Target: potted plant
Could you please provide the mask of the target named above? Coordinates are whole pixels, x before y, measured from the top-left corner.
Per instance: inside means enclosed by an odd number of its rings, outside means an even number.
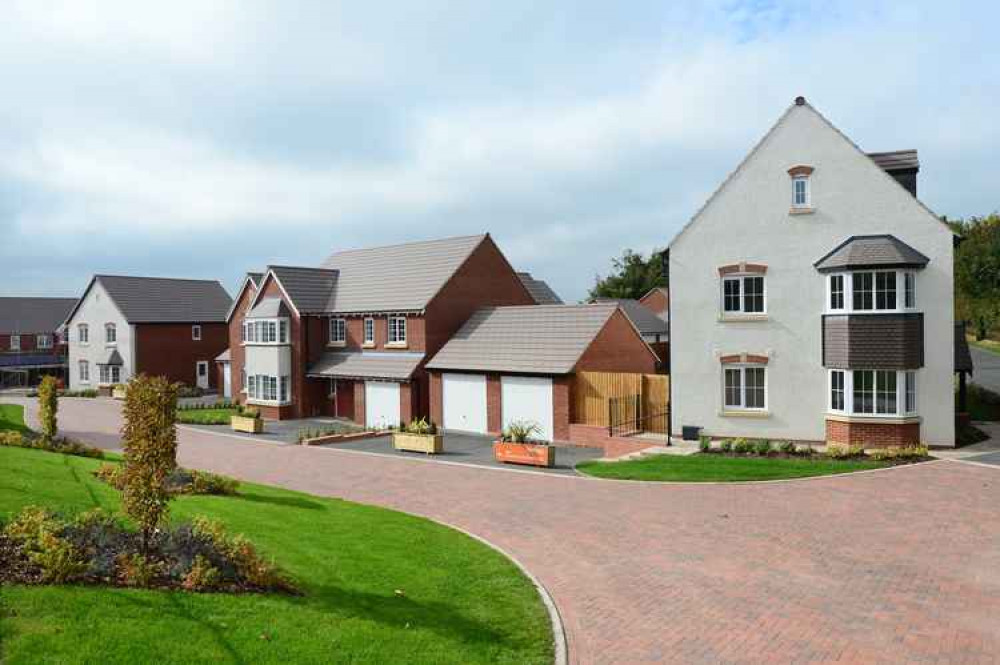
[[[263,433],[263,422],[259,410],[255,408],[244,408],[237,414],[231,415],[231,427],[233,431],[237,431],[254,434]]]
[[[418,452],[430,454],[437,454],[443,452],[443,437],[437,430],[436,426],[425,418],[421,418],[392,433],[393,445],[396,450]]]
[[[127,387],[123,384],[116,384],[112,386],[111,395],[113,399],[120,400],[124,400],[126,396]]]
[[[516,421],[509,424],[502,434],[500,439],[494,443],[494,452],[495,458],[498,462],[530,465],[544,467],[553,467],[555,459],[555,449],[548,442],[536,440],[532,437],[541,431],[537,424],[523,421]]]

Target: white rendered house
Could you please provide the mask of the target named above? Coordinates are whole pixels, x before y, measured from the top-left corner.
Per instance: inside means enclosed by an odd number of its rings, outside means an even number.
[[[817,442],[860,443],[873,447],[921,442],[938,446],[955,445],[953,281],[953,233],[916,198],[916,151],[867,155],[800,96],[671,243],[669,249],[672,430],[678,436],[685,426],[702,428],[703,434]]]

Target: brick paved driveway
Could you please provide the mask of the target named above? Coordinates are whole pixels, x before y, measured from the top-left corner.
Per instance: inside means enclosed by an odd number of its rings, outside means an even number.
[[[398,509],[450,523],[477,534],[514,553],[552,593],[566,625],[571,662],[582,663],[1000,662],[1000,469],[949,461],[842,477],[757,485],[671,485],[637,484],[453,466],[331,450],[256,444],[184,429],[181,433],[181,463],[251,480]],[[102,441],[117,428],[117,404],[64,400],[60,414],[63,425],[82,438],[91,430]]]

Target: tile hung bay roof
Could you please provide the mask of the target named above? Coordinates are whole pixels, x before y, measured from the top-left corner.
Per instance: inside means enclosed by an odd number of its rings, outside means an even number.
[[[869,236],[852,236],[825,256],[815,262],[814,266],[821,272],[867,268],[884,269],[905,267],[924,268],[929,261],[929,258],[892,235],[871,235]]]
[[[539,305],[554,304],[563,304],[563,301],[545,281],[534,278],[530,273],[524,272],[518,272],[517,275],[530,294]]]
[[[599,298],[596,302],[610,302],[618,304],[639,332],[645,335],[651,335],[656,334],[667,335],[669,327],[667,321],[654,313],[637,300],[625,299]]]
[[[261,299],[245,316],[246,319],[262,319],[282,317],[288,317],[290,313],[283,300],[278,297],[274,296]]]
[[[380,379],[403,381],[408,381],[425,356],[421,353],[361,351],[363,352],[326,352],[307,369],[307,376],[312,377]]]
[[[326,306],[329,312],[352,313],[386,311],[422,311],[438,292],[488,235],[484,234],[333,253],[321,266],[338,274],[337,280]]]
[[[617,309],[617,302],[579,305],[549,305],[494,307],[477,310],[463,326],[444,346],[427,365],[427,369],[534,373],[559,375],[571,372],[582,355]]]
[[[117,349],[111,348],[112,349],[107,349],[102,360],[99,364],[108,365],[114,365],[121,366],[124,364],[123,359]]]
[[[129,323],[156,323],[225,322],[232,300],[218,280],[203,280],[102,275],[95,275],[87,289],[88,293],[94,282],[99,282]],[[76,310],[75,306],[68,318],[72,317]]]
[[[31,334],[56,332],[62,325],[77,302],[77,298],[21,297],[0,297],[0,333]]]

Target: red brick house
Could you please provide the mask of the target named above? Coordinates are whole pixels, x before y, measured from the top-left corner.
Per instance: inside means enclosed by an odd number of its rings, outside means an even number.
[[[95,275],[67,318],[66,329],[69,345],[69,383],[72,390],[95,389],[109,391],[112,385],[125,382],[139,374],[163,376],[172,381],[209,390],[216,388],[216,375],[212,370],[213,361],[226,348],[228,341],[227,313],[232,300],[219,281],[127,276]]]
[[[228,362],[234,400],[259,406],[265,418],[281,419],[320,416],[343,417],[372,426],[394,425],[430,413],[429,381],[424,365],[480,307],[502,305],[533,305],[537,302],[488,234],[334,253],[319,268],[272,266],[258,278],[248,275],[230,313]],[[225,376],[226,355],[219,358],[220,376]]]
[[[580,305],[542,305],[531,307],[497,307],[478,310],[427,365],[430,375],[430,417],[446,429],[496,435],[513,421],[533,421],[539,428],[538,438],[560,442],[579,441],[581,437],[573,430],[571,409],[574,374],[581,371],[650,374],[656,371],[658,359],[639,331],[616,301]]]
[[[662,318],[666,319],[668,315],[669,305],[669,290],[665,287],[655,287],[640,298],[638,302],[658,316]]]
[[[62,333],[64,321],[76,302],[76,298],[24,297],[0,297],[0,386],[23,386],[36,384],[41,376],[50,374],[65,379],[67,363],[67,343]]]

